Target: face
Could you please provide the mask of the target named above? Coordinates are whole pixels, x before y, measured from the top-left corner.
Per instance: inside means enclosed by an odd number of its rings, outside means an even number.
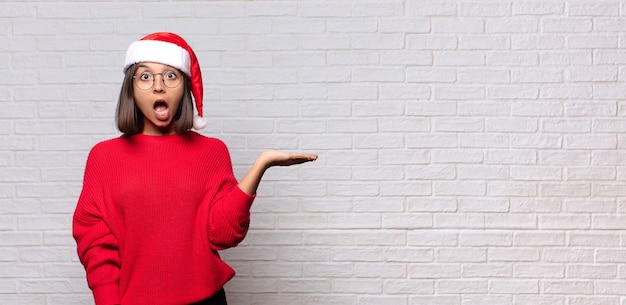
[[[133,91],[135,103],[144,116],[143,129],[143,134],[154,135],[162,135],[175,133],[174,122],[180,104],[183,97],[184,89],[183,78],[179,70],[170,66],[162,64],[149,62],[143,62],[138,64],[138,66],[133,82]]]

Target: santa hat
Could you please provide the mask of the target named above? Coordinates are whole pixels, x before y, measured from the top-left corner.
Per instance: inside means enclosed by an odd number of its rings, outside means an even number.
[[[207,123],[203,116],[203,85],[200,67],[195,53],[183,38],[173,33],[167,32],[157,32],[148,35],[135,42],[131,43],[126,52],[124,71],[133,64],[140,62],[153,62],[165,64],[176,68],[180,70],[190,78],[190,88],[194,98],[198,115],[194,118],[193,125],[194,129],[199,130],[205,128]]]

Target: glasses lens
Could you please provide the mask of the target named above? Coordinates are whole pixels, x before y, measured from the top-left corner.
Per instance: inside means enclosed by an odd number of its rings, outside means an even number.
[[[145,72],[139,74],[134,77],[136,85],[142,90],[146,90],[150,89],[153,85],[154,80],[154,76],[152,74]]]
[[[177,87],[180,83],[181,81],[181,77],[176,72],[172,71],[167,71],[163,73],[161,73],[164,84],[168,87],[173,88]]]

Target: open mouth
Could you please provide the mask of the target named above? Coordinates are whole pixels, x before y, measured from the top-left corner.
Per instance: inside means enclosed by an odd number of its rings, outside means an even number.
[[[169,119],[169,108],[166,102],[162,100],[158,100],[157,102],[156,100],[153,107],[155,115],[158,120],[165,121]]]

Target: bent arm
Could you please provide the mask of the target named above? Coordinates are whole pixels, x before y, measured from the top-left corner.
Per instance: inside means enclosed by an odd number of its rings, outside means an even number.
[[[317,160],[317,154],[299,153],[289,153],[272,150],[261,153],[245,176],[241,180],[238,185],[242,191],[249,195],[255,194],[262,178],[266,170],[273,166],[288,166]]]
[[[211,245],[217,250],[221,250],[235,246],[245,238],[249,227],[250,217],[250,208],[260,182],[265,171],[272,166],[287,166],[312,161],[317,159],[317,155],[311,154],[292,154],[276,151],[267,151],[260,154],[247,174],[237,183],[233,176],[228,176],[233,179],[225,179],[221,184],[219,189],[228,191],[221,193],[215,200],[209,213],[208,234]],[[229,159],[221,163],[225,165],[224,170],[227,168],[232,172]],[[228,154],[223,154],[224,158],[228,157]]]
[[[86,167],[83,188],[73,215],[72,226],[72,233],[77,245],[77,254],[86,271],[87,282],[93,293],[96,305],[120,304],[119,287],[120,269],[121,263],[118,240],[105,220],[105,213],[102,206],[101,186],[98,173],[102,168],[92,155],[90,154]]]

